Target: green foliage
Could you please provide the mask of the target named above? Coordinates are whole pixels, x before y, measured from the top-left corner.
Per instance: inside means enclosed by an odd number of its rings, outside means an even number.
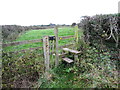
[[[86,51],[86,53],[82,56],[81,57],[82,59],[79,66],[79,70],[86,79],[86,77],[93,82],[91,84],[90,86],[92,86],[92,88],[117,88],[118,86],[118,77],[117,66],[116,62],[111,61],[110,56],[111,58],[110,52],[103,51],[102,54],[100,51],[93,47],[89,47]]]
[[[50,81],[45,81],[44,79],[43,83],[40,88],[118,88],[118,81],[119,83],[117,68],[117,62],[111,60],[110,58],[111,56],[109,51],[101,50],[98,49],[94,47],[91,47],[87,45],[86,46],[82,48],[84,49],[81,51],[84,51],[83,54],[79,55],[80,62],[79,63],[77,66],[74,64],[70,64],[62,63],[56,68],[52,69],[52,73],[51,71],[52,77]],[[81,44],[84,45],[85,45],[85,43]]]
[[[52,77],[51,81],[45,81],[44,79],[43,83],[40,88],[70,88],[73,86],[71,86],[73,82],[74,77],[74,73],[71,73],[70,67],[68,66],[63,65],[65,64],[61,64],[56,68],[55,68],[51,71]]]
[[[19,52],[19,55],[16,55],[8,53],[3,53],[2,70],[2,83],[4,88],[7,87],[7,88],[9,87],[24,87],[24,86],[25,85],[21,86],[22,84],[22,82],[24,82],[27,78],[28,82],[34,83],[32,82],[34,82],[43,74],[44,68],[43,58],[38,55],[37,52],[33,51],[35,52],[30,53],[32,52],[21,53],[21,55]],[[28,84],[27,88],[28,87],[32,87],[30,85],[32,84]]]
[[[79,27],[82,27],[84,31],[85,39],[86,42],[89,43],[95,43],[93,42],[101,43],[102,40],[102,44],[104,44],[108,43],[107,45],[109,48],[109,43],[112,43],[112,46],[110,47],[115,47],[119,48],[120,46],[119,47],[120,43],[119,41],[120,37],[120,18],[118,14],[110,14],[106,15],[96,15],[91,17],[89,16],[84,16],[80,23],[79,22]]]

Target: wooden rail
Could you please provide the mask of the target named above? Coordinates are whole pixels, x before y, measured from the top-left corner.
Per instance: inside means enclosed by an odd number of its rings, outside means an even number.
[[[60,39],[58,40],[70,39],[68,38],[73,38],[75,36],[62,36],[58,38]]]
[[[28,40],[15,42],[6,43],[2,44],[2,47],[5,48],[5,47],[18,45],[26,44],[39,42],[43,42],[43,40],[41,39],[37,39],[33,40]],[[73,36],[62,36],[58,38],[60,39],[59,40],[69,39],[70,38],[75,37]]]
[[[42,47],[37,47],[33,48],[24,49],[17,51],[12,51],[8,53],[14,53],[15,54],[19,53],[23,53],[30,50],[31,51],[40,49],[38,50],[42,50],[44,48]],[[59,46],[59,48],[61,48],[69,47],[75,44],[65,44],[67,45]],[[51,52],[54,53],[56,52]],[[41,55],[43,55],[42,53]]]
[[[27,51],[31,51],[29,52],[40,49],[41,50],[44,48],[42,47],[37,47],[33,48],[23,49],[22,50],[16,51],[11,51],[7,53],[15,53],[13,54],[23,53]]]
[[[29,40],[16,42],[6,43],[3,44],[3,49],[5,47],[17,45],[26,44],[39,42],[42,42],[42,39],[38,39],[34,40]]]

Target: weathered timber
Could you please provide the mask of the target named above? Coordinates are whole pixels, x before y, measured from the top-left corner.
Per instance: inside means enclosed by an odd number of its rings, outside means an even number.
[[[28,51],[32,52],[32,51],[40,49],[40,50],[44,48],[42,47],[37,47],[33,48],[23,49],[22,50],[16,51],[11,51],[7,53],[12,53],[16,54],[20,53],[24,53]]]
[[[55,60],[55,66],[58,66],[59,62],[59,55],[57,54],[59,54],[58,50],[59,52],[58,40],[59,40],[58,35],[58,26],[56,26],[54,30],[55,38],[55,55],[56,53]]]
[[[50,54],[49,43],[49,38],[50,37],[47,36],[43,37],[43,48],[44,52],[45,66],[45,76],[48,80],[49,77],[49,73],[50,65],[50,56],[49,52]]]
[[[34,43],[39,42],[43,42],[43,40],[41,39],[37,39],[33,40],[30,40],[20,41],[7,43],[2,44],[1,42],[3,48],[10,46],[20,45],[25,44]],[[73,37],[75,36],[62,36],[58,38],[61,40],[68,39]]]
[[[73,38],[75,36],[62,36],[58,38],[60,39],[58,40],[70,39],[68,38]]]
[[[80,51],[74,50],[67,48],[63,48],[64,51],[66,51],[70,52],[74,54],[80,54],[82,52]]]
[[[74,61],[72,59],[68,58],[61,58],[68,63],[72,63]]]
[[[22,41],[17,42],[5,43],[1,46],[3,46],[3,48],[9,46],[19,45],[32,43],[41,42],[42,42],[42,39],[38,39],[34,40],[30,40]]]
[[[1,71],[2,67],[2,45],[0,44],[0,89],[2,89],[2,69]],[[2,26],[0,24],[0,43],[3,43],[2,42]]]
[[[24,52],[23,53],[28,51],[32,52],[32,51],[40,49],[40,50],[44,48],[42,47],[37,47],[33,48],[23,49],[22,50],[16,51],[11,51],[7,53],[14,53],[15,54],[20,53]],[[74,44],[69,44],[65,45],[58,47],[62,49],[63,48],[72,46]],[[51,52],[52,54],[56,52],[54,51]],[[42,53],[41,56],[43,55]]]

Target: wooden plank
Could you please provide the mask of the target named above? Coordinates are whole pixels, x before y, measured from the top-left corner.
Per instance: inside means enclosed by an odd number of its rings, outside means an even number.
[[[49,43],[49,38],[50,37],[47,36],[43,37],[43,46],[44,52],[45,66],[45,76],[48,80],[49,76],[49,74],[50,64],[49,66],[50,62],[50,56],[49,52],[50,54]]]
[[[73,38],[75,36],[71,35],[73,36],[63,36],[59,37],[59,40],[70,39],[68,38]]]
[[[41,39],[37,39],[33,40],[30,40],[20,41],[7,43],[2,44],[3,43],[1,43],[3,47],[4,48],[5,47],[18,45],[26,44],[39,42],[43,42],[43,40]],[[60,40],[62,40],[74,37],[75,36],[63,36],[59,37]]]
[[[58,26],[56,26],[54,30],[55,38],[55,47],[56,45],[55,50],[55,55],[56,53],[55,60],[55,66],[58,66],[59,62],[59,55],[57,54],[59,54],[58,50],[59,52],[58,40],[59,40],[58,35]]]
[[[17,42],[5,43],[1,46],[3,46],[3,48],[9,46],[18,45],[31,43],[42,42],[42,39],[37,39],[35,40],[31,40],[21,41]]]
[[[66,58],[61,58],[68,63],[72,63],[74,61],[72,59]]]
[[[16,54],[24,52],[22,53],[24,53],[28,51],[30,51],[30,52],[35,50],[42,49],[44,48],[42,47],[37,47],[33,48],[23,49],[22,50],[16,51],[11,51],[7,53],[12,53]]]
[[[43,49],[43,47],[37,47],[33,48],[24,49],[17,51],[12,51],[7,53],[15,53],[16,54],[20,52],[25,52],[30,50],[31,51],[38,50],[39,49]],[[66,45],[61,46],[58,48],[62,48],[61,49],[65,47],[69,47],[73,45],[74,44],[68,44]],[[52,53],[55,53],[55,51],[52,51]]]
[[[64,51],[66,51],[70,52],[74,54],[80,54],[82,52],[80,51],[74,50],[67,48],[63,48]]]

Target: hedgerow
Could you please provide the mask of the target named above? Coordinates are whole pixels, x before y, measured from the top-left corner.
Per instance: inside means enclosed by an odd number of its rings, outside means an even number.
[[[85,37],[85,41],[88,43],[93,44],[98,43],[102,45],[107,45],[109,47],[113,47],[120,48],[120,14],[110,14],[108,15],[100,15],[90,16],[92,17],[88,16],[84,16],[80,23],[79,22],[79,27],[83,28]]]

